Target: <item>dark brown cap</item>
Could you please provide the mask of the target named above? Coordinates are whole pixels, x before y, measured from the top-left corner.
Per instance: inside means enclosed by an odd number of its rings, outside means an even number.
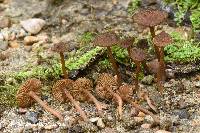
[[[153,38],[153,42],[156,46],[160,47],[164,47],[169,44],[172,43],[172,37],[167,33],[163,31],[157,35]]]
[[[134,38],[132,37],[128,37],[130,38],[126,38],[122,40],[121,39],[119,45],[124,48],[127,48],[133,44]]]
[[[123,100],[127,100],[132,98],[133,96],[133,90],[135,89],[133,85],[123,85],[122,87],[121,85],[117,91],[120,96]]]
[[[67,79],[62,79],[64,80],[59,80],[53,85],[52,92],[53,97],[57,100],[62,103],[66,101],[67,100],[68,100],[66,96],[65,95],[63,90],[65,89],[72,90],[73,84],[74,83],[73,80]]]
[[[83,90],[92,91],[93,89],[93,85],[92,81],[86,78],[79,78],[74,82],[73,86],[73,90],[71,90],[71,93],[73,97],[77,100],[81,101],[85,101],[89,100],[88,96],[83,93]]]
[[[130,51],[130,57],[135,61],[140,61],[138,62],[143,61],[146,59],[146,52],[145,54],[144,50],[136,48],[132,48]]]
[[[94,45],[102,47],[109,47],[114,45],[118,43],[119,41],[118,37],[117,36],[114,32],[107,32],[102,34],[101,34],[96,37],[93,42]]]
[[[158,25],[164,21],[168,16],[168,14],[166,12],[158,10],[150,9],[142,9],[140,10],[136,13],[133,15],[133,18],[134,22],[139,23],[137,24],[145,26],[149,27],[152,27]]]
[[[63,53],[69,50],[69,47],[63,42],[58,42],[60,43],[55,43],[51,48],[52,51],[59,53]]]
[[[19,88],[19,89],[16,95],[16,99],[19,106],[23,108],[31,106],[35,101],[32,97],[27,94],[31,91],[33,91],[36,95],[40,96],[41,94],[41,90],[40,90],[42,85],[40,80],[33,78],[28,80]]]

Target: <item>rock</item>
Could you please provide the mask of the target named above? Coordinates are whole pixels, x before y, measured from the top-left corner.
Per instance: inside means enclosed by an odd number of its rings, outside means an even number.
[[[5,41],[0,40],[0,51],[5,51],[8,47],[8,43],[9,42]]]
[[[166,77],[170,78],[174,78],[175,76],[175,72],[171,69],[167,69],[165,70],[166,74]]]
[[[146,116],[143,112],[139,112],[138,117],[145,117]]]
[[[145,129],[149,129],[151,126],[151,124],[145,123],[140,126]]]
[[[26,36],[24,39],[24,44],[27,45],[31,45],[39,41],[37,37],[33,36]]]
[[[23,37],[27,35],[26,31],[24,29],[20,29],[20,30],[17,35],[16,37],[19,38]]]
[[[28,122],[29,122],[33,124],[39,123],[38,122],[38,113],[34,112],[30,112],[30,111],[26,113],[25,116]]]
[[[10,19],[6,17],[2,17],[4,18],[0,18],[0,28],[3,28],[10,27],[11,23]]]
[[[51,124],[53,125],[48,125],[44,127],[44,129],[49,130],[55,129],[59,127],[58,126],[57,124]]]
[[[4,37],[2,33],[0,33],[0,42],[2,40],[3,42],[4,38]]]
[[[138,123],[140,123],[144,121],[144,117],[134,117],[134,120]]]
[[[196,81],[195,83],[194,81],[194,85],[197,87],[200,87],[200,81]]]
[[[20,114],[25,114],[27,111],[27,109],[25,108],[19,108],[17,112]]]
[[[95,118],[91,118],[90,121],[93,123],[98,121],[99,117],[93,117]]]
[[[149,76],[146,76],[140,81],[144,84],[151,85],[154,79],[155,78],[151,75],[147,75]]]
[[[30,34],[35,34],[39,33],[41,29],[42,29],[46,22],[42,19],[34,18],[32,19],[25,20],[20,22],[22,26],[26,31],[32,33]]]
[[[171,133],[171,132],[163,130],[159,130],[154,133]]]
[[[180,119],[188,119],[190,117],[189,113],[186,109],[182,109],[180,110],[176,110],[175,109],[174,114],[179,116]]]
[[[97,122],[97,126],[102,129],[103,128],[105,128],[105,124],[103,123],[102,118],[99,118]]]
[[[9,44],[10,47],[13,48],[19,48],[20,46],[20,44],[16,41],[11,41]]]

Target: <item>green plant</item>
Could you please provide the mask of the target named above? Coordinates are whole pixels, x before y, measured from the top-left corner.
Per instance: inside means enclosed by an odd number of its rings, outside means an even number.
[[[135,9],[136,11],[139,7],[141,0],[131,0],[131,1],[128,7],[128,12],[131,16],[135,11]]]
[[[106,69],[111,68],[111,65],[108,59],[106,58],[104,59],[100,61],[99,61],[98,65],[99,65],[101,69]]]
[[[200,32],[200,5],[199,8],[196,10],[192,11],[192,15],[190,16],[190,20],[191,20],[194,32]]]
[[[83,34],[80,38],[80,42],[81,46],[83,46],[90,43],[94,38],[94,34],[90,32],[87,32],[83,33]]]
[[[115,57],[117,61],[123,64],[128,64],[130,60],[129,56],[128,58],[128,53],[127,49],[119,47],[120,46],[113,46],[112,48],[112,52]]]

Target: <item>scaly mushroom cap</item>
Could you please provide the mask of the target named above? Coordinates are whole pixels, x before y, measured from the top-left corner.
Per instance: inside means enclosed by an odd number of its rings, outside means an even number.
[[[152,9],[143,9],[141,10],[140,10],[136,13],[134,14],[133,18],[134,22],[139,23],[137,24],[142,25],[148,27],[153,27],[160,24],[161,23],[168,17],[168,14],[166,12]]]
[[[58,42],[60,43],[55,43],[51,48],[52,51],[59,53],[63,53],[69,50],[69,47],[63,42]]]
[[[73,86],[73,90],[71,90],[71,93],[74,98],[79,101],[85,101],[89,100],[89,98],[84,92],[83,94],[83,90],[92,91],[93,87],[93,85],[92,81],[86,78],[79,78],[74,82]]]
[[[139,61],[140,62],[145,60],[146,58],[146,54],[142,49],[132,48],[130,51],[130,57],[135,61]]]
[[[36,95],[40,96],[41,94],[41,90],[40,90],[42,85],[40,80],[33,78],[28,80],[19,88],[19,89],[16,95],[16,100],[19,106],[23,108],[31,106],[35,101],[35,100],[27,94],[31,91],[33,91]]]
[[[148,69],[149,67],[150,72],[156,74],[159,70],[159,64],[158,59],[155,59],[147,63]]]
[[[134,38],[132,37],[128,37],[130,38],[126,38],[120,41],[119,45],[124,48],[127,48],[133,44]]]
[[[102,34],[101,34],[96,37],[93,42],[94,45],[102,47],[109,47],[114,45],[118,43],[119,41],[118,37],[117,36],[114,32],[107,32]]]
[[[97,94],[100,98],[105,99],[103,98],[107,99],[111,99],[112,97],[112,95],[106,90],[109,89],[113,90],[113,91],[117,89],[118,84],[115,78],[110,74],[106,73],[101,73],[103,74],[100,74],[97,80],[96,91]]]
[[[117,91],[120,96],[123,100],[132,99],[133,94],[133,90],[135,89],[133,85],[123,85],[122,87],[121,85]]]
[[[155,36],[153,40],[153,42],[156,46],[160,47],[164,47],[169,44],[172,43],[172,37],[167,33],[163,31],[162,32]]]
[[[73,84],[74,83],[73,80],[67,79],[62,79],[64,80],[59,80],[53,85],[52,92],[53,97],[57,100],[62,103],[66,101],[67,100],[68,100],[64,93],[63,89],[65,89],[72,90]]]

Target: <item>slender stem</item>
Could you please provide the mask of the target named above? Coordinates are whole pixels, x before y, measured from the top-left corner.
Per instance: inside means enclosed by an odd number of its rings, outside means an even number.
[[[97,108],[99,115],[102,116],[103,114],[102,113],[102,109],[107,107],[105,106],[107,105],[104,105],[95,98],[89,91],[85,90],[84,91],[84,92],[94,103]]]
[[[78,112],[79,112],[81,117],[82,117],[84,121],[88,121],[88,119],[85,113],[81,108],[79,105],[74,99],[68,90],[65,89],[63,90],[66,96],[70,101],[71,103],[72,101],[72,103],[75,107]]]
[[[150,29],[150,31],[152,39],[155,37],[155,27],[153,26],[154,27],[149,27]],[[156,55],[159,61],[160,56],[159,58],[159,48],[154,44],[153,43],[154,46]]]
[[[116,93],[109,89],[106,90],[110,91],[108,92],[112,94],[111,95],[116,99],[118,104],[118,108],[119,118],[122,119],[122,113],[123,111],[122,110],[123,102],[121,97]]]
[[[62,67],[62,71],[64,75],[64,78],[67,79],[68,77],[68,75],[66,71],[65,66],[64,54],[61,52],[60,53],[61,63]]]
[[[141,69],[140,62],[136,61],[135,60],[136,67],[136,71],[135,84],[135,88],[137,92],[139,89],[139,76]]]
[[[148,96],[148,94],[144,94],[146,95],[144,97],[148,104],[151,108],[152,109],[157,113],[158,113],[158,111],[156,107],[152,104],[151,100]]]
[[[153,27],[149,27],[150,29],[151,37],[154,38],[155,36],[155,30],[154,25]]]
[[[39,105],[40,105],[46,110],[58,118],[59,118],[59,119],[62,123],[64,120],[63,116],[58,112],[50,107],[49,106],[48,104],[43,101],[32,91],[31,91],[27,94],[30,96],[36,101],[37,101]]]
[[[131,53],[130,50],[131,52],[131,47],[130,45],[127,49],[129,57],[131,57]]]
[[[161,47],[160,50],[160,75],[162,76],[161,79],[163,82],[166,78],[165,68],[164,55],[164,47]]]
[[[114,70],[117,76],[118,84],[120,87],[122,83],[122,79],[118,69],[118,67],[114,58],[112,54],[111,48],[109,47],[107,47],[108,51],[108,55],[113,68],[114,68]]]

